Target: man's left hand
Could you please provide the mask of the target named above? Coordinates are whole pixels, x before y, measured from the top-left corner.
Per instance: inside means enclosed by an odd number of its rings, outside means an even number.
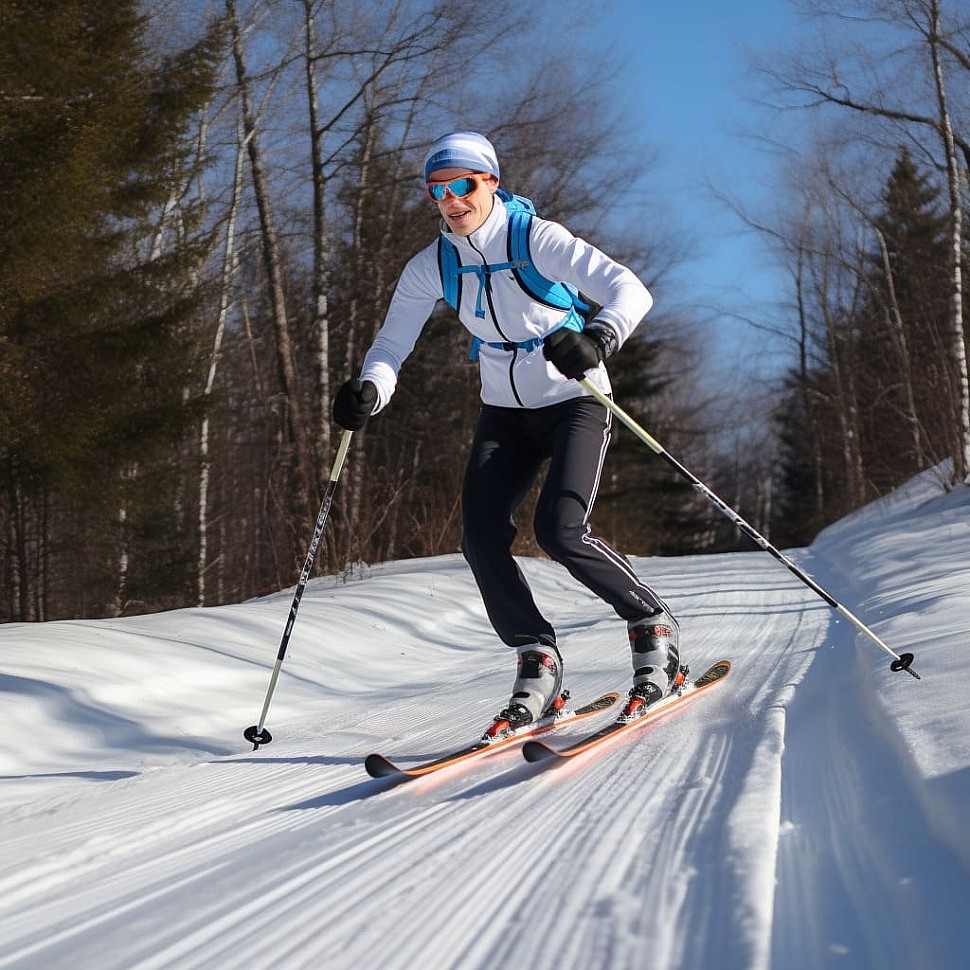
[[[543,341],[543,354],[565,377],[577,380],[583,379],[588,371],[597,367],[604,358],[603,349],[598,341],[585,333],[564,328],[554,332]]]

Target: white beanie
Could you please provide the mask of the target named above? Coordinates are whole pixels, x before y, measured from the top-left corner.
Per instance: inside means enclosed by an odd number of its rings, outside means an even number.
[[[500,172],[498,162],[494,147],[483,135],[473,132],[459,132],[446,135],[438,139],[431,147],[425,163],[425,180],[428,181],[435,170],[449,168],[465,168],[475,172],[487,172],[499,178]]]

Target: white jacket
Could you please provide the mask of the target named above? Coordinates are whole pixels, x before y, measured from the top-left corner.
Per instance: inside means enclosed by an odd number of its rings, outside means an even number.
[[[551,281],[571,283],[587,298],[602,306],[594,319],[614,331],[619,348],[653,305],[651,294],[633,273],[559,224],[533,217],[529,242],[531,257],[538,272]],[[436,241],[412,257],[400,276],[383,324],[365,358],[359,378],[373,382],[379,395],[375,412],[387,405],[394,391],[401,366],[408,357],[442,293]],[[485,318],[475,317],[479,286],[476,273],[463,274],[458,316],[470,333],[486,342],[522,343],[551,333],[568,313],[536,302],[522,289],[509,269],[492,273],[490,291],[480,295]],[[577,381],[566,378],[544,357],[541,345],[534,350],[494,348],[484,343],[479,350],[481,397],[484,403],[505,407],[538,408],[588,394]],[[492,211],[485,223],[467,237],[452,234],[442,222],[441,233],[457,247],[462,265],[507,263],[507,208],[496,196]],[[604,364],[587,375],[604,394],[611,390]]]

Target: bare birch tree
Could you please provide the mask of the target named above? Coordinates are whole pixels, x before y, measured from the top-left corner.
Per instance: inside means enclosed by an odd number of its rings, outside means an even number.
[[[208,496],[211,473],[210,446],[210,416],[211,402],[231,303],[237,261],[236,240],[236,225],[240,196],[242,189],[243,165],[246,151],[244,130],[240,119],[238,127],[238,146],[229,206],[227,215],[219,290],[219,304],[213,344],[204,392],[205,410],[200,429],[200,465],[198,491],[198,525],[197,606],[206,606],[206,580],[209,567],[208,548],[209,505]]]
[[[285,289],[283,263],[269,179],[260,143],[258,122],[242,39],[242,31],[234,0],[225,0],[226,12],[231,35],[231,44],[246,144],[249,156],[252,185],[259,214],[263,262],[267,280],[267,294],[274,328],[276,360],[284,399],[285,421],[292,458],[292,482],[296,500],[291,504],[295,552],[300,550],[310,513],[310,474],[311,464],[307,440],[307,426],[304,419]]]

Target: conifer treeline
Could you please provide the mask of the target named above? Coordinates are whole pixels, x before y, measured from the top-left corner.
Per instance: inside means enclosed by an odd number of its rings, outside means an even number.
[[[0,618],[29,619],[123,610],[119,597],[142,597],[141,589],[167,588],[167,604],[185,594],[185,548],[169,539],[186,531],[180,446],[198,413],[200,357],[197,322],[205,301],[204,268],[212,232],[201,223],[198,202],[188,191],[199,162],[191,141],[198,111],[210,96],[221,53],[216,27],[170,58],[152,58],[143,43],[144,25],[134,3],[80,4],[42,1],[5,3],[0,10],[0,503]]]

